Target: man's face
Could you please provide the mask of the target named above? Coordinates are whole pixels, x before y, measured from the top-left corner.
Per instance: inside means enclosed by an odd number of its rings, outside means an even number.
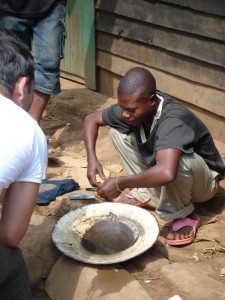
[[[127,124],[135,126],[138,126],[143,123],[147,124],[151,119],[152,121],[153,114],[153,110],[155,105],[155,101],[153,101],[151,96],[147,97],[143,97],[137,96],[134,94],[125,94],[123,95],[118,95],[118,105],[121,107],[122,111],[122,115]]]

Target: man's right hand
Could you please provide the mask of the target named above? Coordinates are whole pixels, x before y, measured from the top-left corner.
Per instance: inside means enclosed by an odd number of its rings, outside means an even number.
[[[92,187],[97,187],[101,185],[101,182],[97,181],[97,176],[98,174],[102,181],[104,181],[106,179],[102,166],[97,159],[94,163],[93,161],[89,163],[88,164],[87,173],[87,177]]]

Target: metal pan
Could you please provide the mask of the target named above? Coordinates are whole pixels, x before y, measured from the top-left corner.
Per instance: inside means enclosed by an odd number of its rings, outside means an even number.
[[[56,224],[53,231],[52,236],[53,243],[63,254],[76,260],[92,264],[111,264],[125,261],[137,256],[151,248],[158,238],[159,228],[157,220],[150,212],[138,207],[126,204],[106,202],[87,205],[78,208],[63,216]]]

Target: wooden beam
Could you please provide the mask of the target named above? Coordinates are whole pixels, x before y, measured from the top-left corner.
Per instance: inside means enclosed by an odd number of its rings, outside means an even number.
[[[218,41],[206,38],[201,38],[181,32],[156,26],[154,25],[143,22],[137,21],[112,14],[101,12],[98,15],[97,24],[96,26],[98,31],[111,34],[118,36],[127,38],[131,40],[141,42],[150,45],[155,46],[180,54],[213,64],[220,66],[225,67],[225,43],[218,42]]]
[[[225,27],[225,19],[217,16],[206,14],[196,11],[189,10],[179,6],[171,5],[164,3],[156,1],[154,2],[141,0],[137,1],[131,0],[112,0],[108,1],[102,0],[97,0],[96,5],[97,9],[112,13],[148,23],[149,23],[168,28],[189,33],[223,41],[225,41],[224,29]]]
[[[161,2],[171,3],[172,4],[195,10],[206,13],[213,14],[220,16],[225,16],[225,1],[223,0],[193,0],[181,0],[183,1],[177,0],[161,0]]]
[[[140,63],[116,56],[106,52],[99,50],[97,54],[97,65],[102,68],[121,76],[123,76],[131,67],[141,66],[147,69],[152,72],[156,79],[157,83],[157,88],[162,91],[174,97],[182,100],[186,102],[209,111],[221,117],[225,117],[225,110],[224,99],[225,93],[217,89],[209,88],[211,87],[195,84],[188,80],[184,80],[184,79],[147,66]]]
[[[148,46],[135,42],[121,38],[106,34],[100,33],[97,39],[97,45],[98,49],[132,60],[138,63],[147,65],[147,66],[155,68],[186,79],[191,80],[194,82],[199,83],[220,89],[224,90],[225,88],[224,81],[225,83],[225,75],[224,68],[217,67],[198,60],[194,60],[188,57],[183,56],[157,48]]]

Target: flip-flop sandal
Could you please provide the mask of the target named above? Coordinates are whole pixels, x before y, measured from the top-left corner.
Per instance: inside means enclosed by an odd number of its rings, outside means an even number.
[[[59,157],[63,154],[61,153],[63,152],[55,150],[54,152],[48,152],[48,158],[54,158]]]
[[[49,143],[49,141],[47,145],[48,145],[48,158],[53,158],[58,157],[62,155],[62,152],[60,150],[56,149],[53,148]],[[50,150],[52,151],[49,151]]]
[[[157,209],[146,202],[141,202],[136,199],[130,194],[125,194],[125,196],[120,196],[114,199],[113,198],[113,202],[128,204],[140,207],[143,207],[153,210]]]
[[[189,226],[193,228],[193,236],[191,237],[185,238],[187,239],[173,240],[167,239],[167,244],[174,246],[186,245],[192,243],[195,238],[197,230],[200,226],[200,218],[197,214],[194,219],[187,218],[179,218],[174,220],[172,224],[172,228],[174,232],[176,232],[182,228],[186,226]]]

